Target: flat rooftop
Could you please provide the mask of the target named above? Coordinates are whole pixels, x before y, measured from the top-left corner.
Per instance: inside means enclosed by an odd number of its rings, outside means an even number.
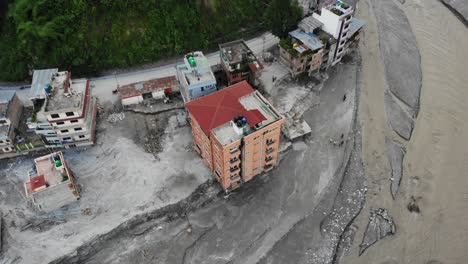
[[[257,91],[256,91],[239,99],[240,104],[244,107],[246,111],[243,116],[247,116],[246,112],[250,110],[256,110],[263,116],[263,120],[258,124],[256,129],[247,124],[244,129],[243,134],[238,133],[234,127],[234,124],[230,121],[212,130],[213,134],[222,145],[226,145],[236,141],[253,132],[257,129],[264,127],[280,119],[280,115],[278,114],[262,99]],[[249,117],[247,117],[248,121]]]
[[[34,169],[30,171],[28,175],[30,180],[25,184],[26,190],[28,195],[48,189],[68,180],[69,176],[68,172],[65,168],[65,161],[62,152],[56,152],[54,153],[40,157],[34,160],[35,165]],[[57,163],[55,162],[60,161]]]
[[[251,65],[251,69],[255,71],[262,68],[262,67],[258,60],[252,51],[243,40],[236,40],[231,42],[230,42],[219,45],[220,50],[224,56],[227,60],[230,66],[235,66],[238,64],[242,66],[247,65]],[[235,67],[234,68],[229,70],[235,70]]]
[[[183,74],[186,84],[190,86],[191,85],[195,85],[203,83],[210,81],[216,81],[216,79],[211,71],[211,69],[204,71],[201,72],[191,71],[191,69],[184,64],[177,66],[177,69],[181,71]]]
[[[54,78],[50,84],[52,86],[52,90],[47,99],[45,110],[46,112],[59,111],[57,110],[67,109],[80,108],[82,103],[86,88],[87,82],[83,82],[71,83],[70,76],[69,72],[58,72],[54,77]]]
[[[253,55],[253,53],[243,40],[238,40],[234,41],[222,44],[219,45],[221,52],[223,52],[228,60],[230,64],[235,64],[244,62],[243,61],[243,56],[246,56]]]
[[[325,9],[329,10],[335,14],[339,16],[342,16],[350,13],[353,9],[350,5],[342,1],[338,0],[334,2],[332,2],[328,5],[324,6]]]
[[[258,92],[253,89],[248,82],[243,81],[216,92],[192,101],[186,104],[186,108],[199,124],[206,135],[210,136],[212,132],[216,138],[224,145],[235,141],[242,137],[246,134],[282,118],[261,96]],[[239,133],[235,128],[232,122],[241,115],[246,120],[242,127],[243,132]]]
[[[52,76],[54,76],[58,71],[57,67],[53,69],[48,69],[34,70],[33,74],[33,78],[29,95],[30,99],[43,99],[46,97],[45,90],[44,91],[45,86],[51,82]]]

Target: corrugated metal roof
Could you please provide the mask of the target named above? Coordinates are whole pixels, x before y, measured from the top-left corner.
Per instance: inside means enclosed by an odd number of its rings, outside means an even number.
[[[0,117],[2,117],[2,118],[6,116],[8,110],[9,102],[11,101],[14,96],[16,92],[15,90],[0,90]]]
[[[0,90],[0,103],[6,103],[10,101],[14,96],[16,92],[15,90]]]
[[[364,26],[365,22],[356,18],[352,17],[352,19],[350,27],[349,32],[351,36],[353,35],[360,29]]]
[[[321,40],[312,33],[306,33],[300,29],[296,29],[296,30],[289,32],[289,35],[299,40],[309,48],[309,49],[314,50],[318,49],[323,47],[323,44]]]
[[[299,22],[298,27],[304,31],[305,32],[311,32],[314,30],[323,26],[323,23],[311,16],[305,18]]]
[[[30,99],[44,99],[45,97],[45,93],[44,89],[46,84],[49,84],[53,75],[58,72],[58,71],[57,67],[53,69],[34,70],[32,83],[30,93],[29,95]]]

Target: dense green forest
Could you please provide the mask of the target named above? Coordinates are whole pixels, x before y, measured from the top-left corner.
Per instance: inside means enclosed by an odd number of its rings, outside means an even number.
[[[75,75],[95,74],[104,69],[125,67],[153,62],[159,59],[174,56],[192,50],[204,50],[216,47],[220,43],[265,30],[275,29],[274,34],[281,35],[293,27],[302,14],[296,2],[288,0],[109,0],[9,0],[0,2],[0,80],[7,81],[23,80],[28,77],[30,70],[36,68],[56,67],[72,70]]]

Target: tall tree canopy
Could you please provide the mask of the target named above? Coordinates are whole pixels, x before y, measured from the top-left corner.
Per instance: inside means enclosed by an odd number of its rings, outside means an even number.
[[[9,0],[7,10],[0,15],[0,80],[7,81],[24,80],[32,69],[39,68],[56,67],[73,71],[74,75],[95,74],[102,70],[129,66],[153,62],[162,58],[179,55],[188,51],[214,48],[220,43],[253,34],[265,29],[266,24],[272,29],[280,26],[282,32],[296,20],[297,4],[292,4],[287,0],[137,0],[132,1],[124,0]],[[280,14],[280,21],[273,13]],[[293,15],[293,19],[288,19],[288,14]],[[275,29],[274,33],[279,34]]]
[[[264,19],[269,30],[275,35],[281,38],[287,36],[288,32],[295,28],[298,22],[302,17],[302,8],[298,4],[297,0],[272,0],[269,5],[264,15]]]

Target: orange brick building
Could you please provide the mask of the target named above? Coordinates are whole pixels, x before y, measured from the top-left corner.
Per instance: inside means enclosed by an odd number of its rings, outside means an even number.
[[[243,81],[219,91],[187,103],[186,107],[190,114],[194,146],[196,150],[203,158],[204,163],[212,172],[225,191],[232,191],[262,172],[270,171],[277,164],[281,127],[285,120],[272,105],[258,92],[253,89],[247,82]]]

